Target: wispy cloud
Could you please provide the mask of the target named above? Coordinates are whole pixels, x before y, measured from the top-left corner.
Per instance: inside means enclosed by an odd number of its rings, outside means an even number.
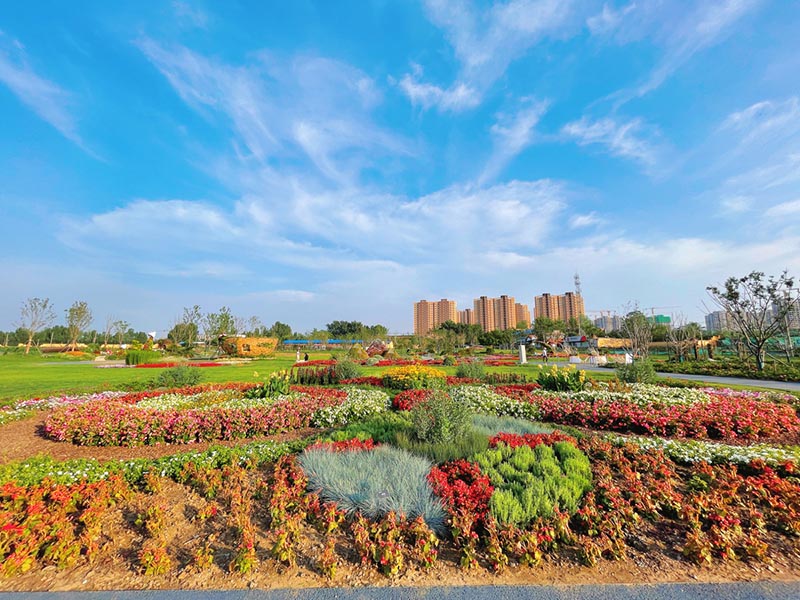
[[[765,215],[771,218],[780,218],[800,216],[800,199],[784,202],[770,207],[765,213]]]
[[[572,229],[579,229],[599,225],[605,223],[606,221],[598,216],[593,210],[591,213],[574,215],[569,221],[569,227]]]
[[[209,19],[208,14],[198,6],[190,4],[183,0],[173,0],[172,7],[174,13],[179,22],[186,26],[202,29],[206,29],[208,25]]]
[[[720,127],[721,131],[735,132],[740,138],[740,145],[747,145],[769,135],[769,141],[774,143],[777,138],[793,137],[800,132],[800,101],[796,95],[783,101],[766,100],[755,103],[740,111],[733,112],[725,119]]]
[[[650,38],[664,49],[661,57],[642,82],[631,88],[618,91],[610,96],[618,107],[634,98],[641,97],[658,88],[698,53],[719,43],[727,37],[744,17],[752,13],[762,4],[764,0],[721,0],[713,2],[698,2],[687,8],[685,4],[660,3],[629,5],[623,10],[626,14],[604,9],[595,24],[602,29],[603,25],[609,25],[605,32],[613,31],[618,40],[623,43],[637,39]]]
[[[262,163],[292,157],[299,150],[312,162],[323,176],[343,184],[351,183],[361,170],[374,163],[377,156],[392,154],[410,154],[412,150],[406,139],[376,126],[369,112],[381,101],[381,95],[372,80],[358,69],[334,60],[310,56],[301,56],[285,59],[263,53],[246,65],[230,65],[204,56],[180,45],[165,46],[149,38],[138,41],[139,48],[167,79],[183,100],[198,111],[209,116],[222,116],[234,127],[233,145],[242,152],[242,159],[252,158]]]
[[[615,30],[627,15],[637,8],[637,2],[632,2],[617,11],[607,3],[604,3],[601,12],[588,18],[586,22],[588,28],[593,35],[605,35]]]
[[[73,112],[74,98],[72,94],[55,83],[36,73],[30,63],[24,47],[18,40],[10,39],[0,31],[0,81],[7,86],[17,97],[24,104],[68,139],[91,154],[78,132],[77,120]]]
[[[497,115],[497,121],[492,125],[491,130],[493,142],[493,152],[478,180],[482,184],[495,178],[512,159],[533,142],[535,135],[535,128],[549,107],[549,101],[538,101],[530,99],[523,99],[521,107],[513,114],[502,113]]]
[[[605,147],[610,154],[635,161],[641,165],[647,170],[652,171],[657,167],[661,150],[651,139],[653,135],[648,130],[642,119],[637,118],[625,121],[621,121],[611,118],[605,118],[593,120],[585,116],[579,120],[566,124],[561,131],[564,136],[574,139],[580,146],[597,145]]]
[[[399,84],[411,101],[425,108],[436,107],[443,111],[457,111],[472,108],[478,105],[489,88],[503,75],[510,64],[547,36],[560,34],[571,25],[572,2],[567,0],[513,0],[497,3],[482,11],[465,2],[445,0],[428,0],[425,5],[428,17],[432,23],[442,29],[452,47],[459,64],[459,73],[453,84],[442,86],[422,81],[419,69],[402,77]]]

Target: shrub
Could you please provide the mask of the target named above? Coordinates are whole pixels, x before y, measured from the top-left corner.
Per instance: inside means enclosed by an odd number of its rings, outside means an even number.
[[[183,366],[178,366],[166,369],[160,372],[157,377],[152,380],[151,386],[158,388],[172,388],[192,386],[198,384],[202,378],[201,370],[195,367]]]
[[[375,355],[366,360],[366,365],[369,366],[374,366],[384,358],[379,355]]]
[[[496,385],[521,384],[525,384],[528,382],[528,378],[527,374],[521,373],[488,373],[486,376],[484,381],[488,384]]]
[[[469,458],[486,450],[489,446],[488,436],[473,430],[469,430],[453,440],[445,442],[426,442],[415,439],[412,432],[406,431],[398,431],[395,435],[394,441],[395,445],[416,455],[425,457],[437,464],[459,459]]]
[[[336,382],[344,380],[357,378],[361,376],[361,371],[358,365],[354,362],[350,360],[339,360],[334,367],[334,373]]]
[[[443,391],[434,391],[430,398],[414,406],[411,412],[411,417],[414,428],[414,435],[419,441],[436,443],[453,441],[466,433],[471,423],[471,412],[465,404],[457,402],[448,394]]]
[[[466,362],[459,365],[456,370],[456,377],[463,378],[468,378],[481,380],[485,378],[486,376],[485,368],[483,364],[479,362]]]
[[[161,354],[156,351],[140,350],[130,349],[125,354],[125,361],[126,365],[133,365],[144,364],[154,362],[160,358],[161,358]]]
[[[370,357],[360,344],[354,344],[352,348],[347,352],[347,358],[354,361],[359,361],[366,360]]]
[[[456,363],[456,361],[452,356],[449,355],[445,356],[442,362],[443,367],[444,366],[454,366]]]
[[[344,429],[332,433],[327,437],[331,441],[343,441],[355,438],[363,440],[370,438],[379,443],[387,443],[395,440],[395,434],[401,431],[411,431],[412,427],[411,421],[408,416],[392,412],[381,412],[367,420],[347,425]]]
[[[652,383],[656,378],[656,373],[652,362],[646,359],[642,359],[628,364],[619,365],[616,370],[617,376],[620,381],[631,383]]]
[[[588,383],[586,377],[585,372],[571,367],[559,368],[555,365],[548,369],[543,369],[538,373],[537,382],[543,390],[560,392],[571,391],[580,391],[584,389]]]
[[[489,503],[491,513],[500,523],[526,527],[540,517],[547,518],[552,516],[556,507],[571,514],[577,511],[580,499],[591,488],[592,474],[589,458],[570,442],[556,442],[552,446],[542,443],[533,448],[527,445],[512,447],[503,443],[475,457],[477,463],[495,488]]]
[[[523,419],[505,416],[501,417],[480,414],[472,416],[472,426],[475,431],[487,436],[493,436],[499,433],[522,434],[528,434],[549,433],[553,431],[553,427]]]
[[[441,370],[431,367],[416,364],[392,368],[388,370],[383,376],[384,386],[390,388],[402,390],[413,389],[424,389],[441,388],[446,385],[446,374]]]
[[[399,449],[388,446],[380,446],[372,450],[336,453],[320,450],[307,449],[299,456],[299,462],[308,480],[309,489],[319,494],[322,500],[335,502],[339,508],[351,514],[359,512],[370,519],[378,519],[392,511],[412,519],[421,515],[431,529],[443,533],[445,512],[441,501],[435,496],[426,478],[432,465],[426,460]]]

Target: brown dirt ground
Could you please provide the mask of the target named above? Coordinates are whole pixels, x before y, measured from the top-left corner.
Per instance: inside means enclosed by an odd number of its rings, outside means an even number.
[[[31,458],[40,455],[45,455],[59,461],[94,458],[100,461],[113,460],[126,460],[136,458],[155,458],[188,451],[202,451],[213,445],[237,446],[250,442],[267,440],[278,441],[292,440],[311,435],[319,430],[310,428],[259,438],[185,444],[163,444],[135,447],[104,447],[80,446],[64,442],[56,442],[45,437],[42,430],[46,413],[29,418],[9,423],[0,427],[0,464]]]
[[[695,566],[682,560],[675,548],[676,539],[668,524],[659,528],[645,523],[629,548],[627,561],[601,561],[594,567],[585,567],[570,555],[547,556],[540,565],[532,568],[512,566],[503,574],[495,575],[483,567],[467,573],[457,567],[457,555],[443,544],[438,564],[426,573],[412,566],[394,579],[385,578],[373,567],[360,566],[350,543],[343,535],[337,547],[340,565],[333,581],[323,577],[314,564],[322,547],[322,536],[308,525],[303,532],[297,567],[284,566],[268,556],[275,535],[264,527],[266,508],[256,505],[253,515],[257,530],[258,567],[247,575],[228,572],[234,546],[224,504],[220,503],[218,515],[203,524],[193,518],[208,501],[186,486],[165,480],[163,490],[156,496],[140,493],[129,503],[107,514],[103,529],[105,544],[98,559],[92,564],[82,564],[62,571],[50,566],[36,568],[25,574],[10,578],[0,578],[0,591],[49,591],[147,589],[268,589],[317,587],[501,585],[546,584],[613,584],[679,582],[800,581],[800,542],[775,535],[771,542],[774,550],[770,562],[716,562],[711,566]],[[138,510],[153,503],[161,505],[166,511],[164,535],[173,567],[168,575],[146,576],[142,574],[136,558],[146,536],[134,523]],[[214,565],[202,572],[188,568],[192,552],[213,534]]]

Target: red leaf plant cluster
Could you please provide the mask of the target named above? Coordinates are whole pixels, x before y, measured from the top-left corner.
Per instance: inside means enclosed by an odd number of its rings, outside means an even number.
[[[406,390],[399,393],[394,397],[392,404],[396,410],[406,411],[410,410],[419,403],[427,401],[432,395],[432,390],[424,389],[413,389],[411,390]]]
[[[434,466],[428,475],[428,479],[435,494],[441,498],[450,513],[456,513],[460,511],[467,511],[471,513],[478,519],[483,519],[488,512],[488,502],[494,490],[487,476],[482,473],[478,465],[462,459],[445,463],[440,466]]]
[[[298,362],[292,365],[292,368],[298,368],[314,366],[333,366],[338,363],[334,360],[329,359],[327,360],[313,360]]]
[[[361,451],[374,449],[377,445],[371,437],[365,440],[361,440],[357,438],[341,441],[317,442],[309,447],[310,450],[323,450],[336,453],[340,452]]]
[[[450,376],[446,376],[446,382],[448,386],[466,385],[471,384],[476,384],[480,383],[480,380],[473,378],[462,377]]]
[[[225,365],[221,363],[211,362],[194,362],[190,363],[182,362],[166,362],[162,363],[145,363],[136,365],[135,368],[170,368],[182,366],[191,367],[219,367]]]
[[[553,431],[552,433],[546,434],[518,434],[500,433],[490,438],[489,443],[489,447],[495,448],[499,442],[513,448],[519,447],[525,445],[534,448],[542,444],[547,445],[551,445],[558,442],[568,442],[577,445],[577,441],[573,437],[558,431]]]
[[[653,404],[641,406],[623,401],[594,400],[594,402],[551,397],[530,398],[539,406],[543,421],[609,430],[653,435],[728,440],[765,441],[797,438],[800,433],[800,420],[791,406],[767,401],[744,398],[733,399],[720,396],[712,396],[708,402],[688,405],[674,405],[668,406]]]
[[[102,538],[102,521],[105,514],[120,501],[129,498],[131,489],[122,477],[114,475],[102,482],[67,485],[57,485],[46,479],[39,485],[23,487],[10,482],[0,486],[0,565],[0,572],[10,575],[26,572],[38,564],[55,566],[59,568],[71,567],[82,557],[90,561],[94,560],[99,552]]]
[[[353,378],[340,380],[339,383],[345,385],[368,385],[378,387],[383,387],[383,381],[382,377],[372,376],[364,376]]]
[[[509,366],[514,366],[518,364],[518,359],[514,358],[494,359],[484,360],[483,363],[486,366],[496,367]]]
[[[135,404],[145,399],[151,398],[167,394],[192,395],[207,391],[222,390],[231,390],[244,391],[258,385],[254,383],[232,382],[221,384],[208,384],[193,386],[189,386],[164,390],[153,390],[134,392],[129,393],[119,397],[113,401],[130,404]]]
[[[48,437],[57,441],[68,441],[78,445],[101,446],[134,446],[161,443],[178,444],[205,441],[245,438],[308,427],[315,412],[323,408],[339,405],[347,398],[346,391],[314,388],[298,399],[281,400],[266,406],[236,409],[226,408],[167,410],[142,409],[124,403],[96,401],[55,411],[46,418],[44,428]]]

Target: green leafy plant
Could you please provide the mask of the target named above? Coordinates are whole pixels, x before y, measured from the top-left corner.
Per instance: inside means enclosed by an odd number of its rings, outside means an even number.
[[[404,431],[397,431],[394,440],[395,445],[416,455],[425,457],[437,464],[462,458],[468,458],[486,450],[489,444],[488,436],[472,430],[468,430],[463,434],[452,440],[444,442],[430,442],[417,440],[411,433]]]
[[[411,417],[414,428],[414,435],[419,441],[441,443],[452,442],[465,434],[471,425],[471,412],[465,404],[457,402],[446,392],[437,390],[432,393],[430,397],[414,406],[411,411]]]
[[[581,391],[585,389],[589,382],[586,377],[585,372],[571,367],[560,368],[555,365],[548,369],[543,369],[538,373],[537,382],[543,390],[549,391],[564,392],[568,391],[573,392]]]
[[[527,445],[512,447],[502,442],[474,458],[482,470],[489,478],[495,489],[490,500],[490,512],[500,523],[526,527],[540,517],[548,518],[552,516],[556,507],[569,513],[575,512],[583,495],[591,488],[592,476],[590,463],[586,455],[569,442],[556,442],[552,446],[542,443],[533,448]]]
[[[334,367],[334,374],[336,382],[348,379],[353,379],[361,376],[361,370],[358,365],[353,360],[346,359],[337,361]]]
[[[165,369],[158,374],[151,382],[151,386],[157,388],[177,388],[197,385],[201,381],[202,377],[201,370],[195,367],[185,366],[184,365]]]
[[[628,364],[619,365],[616,370],[617,376],[620,381],[628,383],[650,383],[656,380],[656,372],[652,362],[646,359],[641,359]]]
[[[161,353],[156,351],[148,350],[130,349],[125,354],[125,361],[126,365],[135,365],[151,363],[161,359]]]
[[[456,377],[463,378],[469,378],[481,380],[486,377],[486,371],[482,362],[465,362],[458,365],[456,369]]]

